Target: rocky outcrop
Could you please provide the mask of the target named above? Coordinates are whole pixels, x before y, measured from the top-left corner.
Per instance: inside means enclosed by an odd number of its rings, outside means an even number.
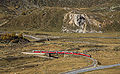
[[[90,33],[97,32],[101,33],[100,27],[101,28],[102,27],[102,23],[98,21],[93,18],[91,18],[86,14],[81,14],[83,13],[79,14],[74,13],[68,12],[70,13],[65,14],[64,18],[63,22],[64,20],[64,25],[62,27],[62,31],[65,32],[70,33],[74,32],[81,33]],[[96,30],[97,29],[99,30]]]

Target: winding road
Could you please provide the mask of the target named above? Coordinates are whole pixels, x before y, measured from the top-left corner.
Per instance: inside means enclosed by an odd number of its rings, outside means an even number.
[[[89,58],[91,60],[94,62],[90,65],[86,67],[77,70],[72,70],[72,71],[64,72],[59,74],[77,74],[77,73],[83,73],[83,72],[93,71],[93,70],[100,70],[101,69],[111,68],[111,67],[120,66],[120,64],[106,65],[106,66],[99,66],[97,67],[97,60],[93,59],[93,58]],[[120,39],[120,37],[79,37],[79,38],[101,38],[101,39]],[[23,35],[27,37],[33,38],[33,39],[40,40],[41,39],[30,35]],[[72,37],[62,37],[62,38],[72,38]],[[57,37],[57,38],[61,38],[61,37]],[[87,57],[88,58],[88,57]]]
[[[75,70],[68,72],[62,73],[65,74],[74,74],[86,72],[96,70],[104,69],[113,67],[118,66],[120,66],[120,64],[115,64],[113,65],[109,65],[96,67],[85,68],[83,69]]]
[[[6,20],[6,21],[0,24],[0,26],[2,26],[10,21],[8,20]]]
[[[92,60],[93,62],[92,64],[84,68],[78,69],[78,70],[72,70],[72,71],[65,72],[60,74],[77,74],[77,73],[83,73],[83,72],[87,72],[87,71],[100,70],[101,69],[111,68],[111,67],[120,66],[120,64],[114,64],[114,65],[99,66],[97,67],[97,60],[94,59],[92,58],[89,58],[90,60]],[[102,38],[103,39],[104,38],[104,39],[120,39],[120,37],[79,37],[79,38]],[[43,39],[41,39],[30,35],[23,35],[24,37],[29,37],[34,39],[38,41],[40,40],[43,40]],[[56,39],[56,38],[59,39],[59,38],[72,38],[72,37],[55,37],[50,39]],[[44,40],[47,40],[47,39],[44,39]],[[87,57],[88,58],[88,57]]]
[[[41,39],[30,35],[22,35],[25,37],[29,37],[36,40],[40,40]]]
[[[71,37],[67,37],[59,36],[55,36],[50,38],[44,38],[47,39],[52,39],[50,40],[55,39],[62,39],[60,38],[65,39],[74,39],[87,38],[94,38],[107,39],[120,39],[120,37],[75,37],[77,38]],[[22,36],[27,37],[37,40],[42,40],[42,39],[29,35],[24,35]]]

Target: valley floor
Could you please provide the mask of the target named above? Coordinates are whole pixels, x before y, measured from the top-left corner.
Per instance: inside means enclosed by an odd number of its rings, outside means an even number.
[[[21,74],[29,74],[27,73],[34,74],[57,74],[62,72],[66,72],[71,70],[86,67],[91,64],[92,64],[92,61],[84,57],[70,56],[63,57],[62,55],[59,55],[60,58],[56,59],[40,58],[39,56],[31,55],[27,55],[20,53],[23,52],[30,52],[33,50],[53,50],[60,51],[58,50],[69,51],[82,52],[88,54],[89,54],[95,59],[98,61],[98,66],[100,66],[116,64],[120,63],[120,39],[118,39],[112,38],[114,39],[94,38],[95,37],[119,37],[120,35],[120,33],[109,33],[95,34],[97,33],[89,34],[66,33],[62,33],[44,32],[37,32],[27,31],[23,31],[24,34],[29,35],[42,39],[46,38],[49,39],[55,37],[64,37],[62,38],[58,38],[58,39],[40,42],[30,38],[26,37],[26,38],[30,40],[32,42],[25,44],[6,44],[0,43],[0,73],[5,74],[12,74],[16,73]],[[118,66],[119,67],[115,67],[107,69],[93,71],[89,72],[85,72],[85,74],[97,74],[95,73],[102,74],[119,74],[120,72],[120,67]],[[79,38],[81,37],[92,37],[90,38]]]

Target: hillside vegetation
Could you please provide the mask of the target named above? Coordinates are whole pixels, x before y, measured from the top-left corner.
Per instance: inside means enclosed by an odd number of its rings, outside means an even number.
[[[7,20],[9,20],[9,22],[5,24],[0,27],[1,30],[31,30],[48,31],[54,31],[61,32],[62,31],[62,27],[64,24],[63,20],[66,13],[72,12],[75,14],[85,14],[102,23],[102,28],[100,29],[97,27],[97,30],[101,30],[104,32],[115,31],[120,31],[119,28],[120,20],[120,1],[118,0],[19,0],[0,0],[0,20],[1,18],[0,22],[1,24],[5,22]],[[90,26],[94,28],[91,29],[96,28],[96,27]],[[71,25],[70,27],[72,27]]]

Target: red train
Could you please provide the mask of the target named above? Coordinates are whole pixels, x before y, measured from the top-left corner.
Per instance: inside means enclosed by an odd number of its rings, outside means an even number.
[[[91,57],[91,55],[86,54],[77,52],[65,51],[49,51],[37,50],[33,50],[33,53],[44,53],[57,54],[61,54],[72,55],[76,55],[80,56]]]

